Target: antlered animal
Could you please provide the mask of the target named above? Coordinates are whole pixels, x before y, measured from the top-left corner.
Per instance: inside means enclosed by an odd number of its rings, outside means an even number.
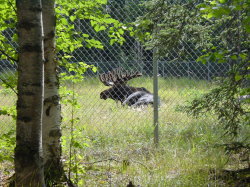
[[[132,87],[127,85],[127,81],[128,81],[134,78],[142,76],[143,75],[139,72],[131,72],[127,71],[122,68],[118,68],[111,71],[99,75],[99,78],[102,83],[107,86],[111,86],[112,87],[100,93],[100,98],[105,100],[109,98],[122,103],[122,105],[135,106],[145,105],[149,104],[153,104],[153,96],[146,88],[142,87],[138,88],[139,87]]]

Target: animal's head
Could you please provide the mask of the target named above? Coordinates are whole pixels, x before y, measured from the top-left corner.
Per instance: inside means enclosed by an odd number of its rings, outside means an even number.
[[[104,91],[100,93],[100,98],[105,100],[109,98],[110,98],[110,89],[106,90],[104,90]]]
[[[111,86],[112,87],[100,93],[100,98],[105,100],[109,98],[114,100],[118,100],[122,102],[127,96],[127,91],[128,86],[126,86],[127,81],[128,81],[131,79],[142,76],[142,74],[138,72],[131,72],[127,71],[122,68],[118,68],[111,71],[99,75],[99,78],[102,83],[107,86]]]

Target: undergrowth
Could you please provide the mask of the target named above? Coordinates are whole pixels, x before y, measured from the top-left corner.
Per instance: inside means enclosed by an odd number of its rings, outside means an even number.
[[[110,100],[100,100],[99,93],[107,88],[96,79],[87,78],[81,82],[74,84],[73,92],[62,89],[62,100],[67,102],[62,102],[62,110],[63,122],[62,126],[63,132],[62,142],[63,148],[63,159],[67,170],[70,168],[71,175],[75,177],[79,186],[125,186],[131,181],[134,185],[149,186],[214,186],[227,185],[224,181],[218,178],[215,171],[219,171],[226,167],[243,168],[241,164],[235,161],[228,165],[228,157],[219,145],[224,143],[223,133],[212,116],[205,115],[197,119],[177,110],[179,105],[183,104],[204,93],[216,85],[202,80],[178,79],[172,78],[166,79],[160,78],[159,83],[159,95],[161,100],[161,104],[159,109],[160,135],[160,143],[158,148],[155,148],[153,141],[153,109],[151,106],[140,108],[133,108],[122,106],[114,101]],[[8,134],[14,127],[14,123],[10,117],[0,115],[0,135]],[[143,86],[152,92],[153,86],[150,78],[139,78],[131,81],[131,85],[140,87]],[[0,163],[0,171],[3,172],[12,172],[7,159]],[[65,81],[62,85],[72,91],[72,83]],[[6,99],[5,91],[0,93],[1,100]],[[6,154],[6,145],[5,148],[1,148],[0,155]],[[69,103],[74,93],[74,103]],[[9,156],[13,158],[13,152],[8,151]],[[8,97],[15,100],[15,94]],[[12,140],[13,135],[8,139]],[[74,141],[72,145],[72,137]]]

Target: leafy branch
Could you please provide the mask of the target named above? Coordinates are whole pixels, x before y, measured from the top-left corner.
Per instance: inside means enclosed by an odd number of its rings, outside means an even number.
[[[4,50],[0,49],[0,52],[4,55],[10,60],[16,62],[17,62],[17,59],[14,58],[8,55]]]
[[[17,14],[17,11],[15,7],[11,1],[9,0],[8,1],[8,2],[16,14]]]
[[[8,83],[9,82],[5,80],[0,77],[0,80],[9,88],[17,95],[18,94],[16,90],[12,85]]]

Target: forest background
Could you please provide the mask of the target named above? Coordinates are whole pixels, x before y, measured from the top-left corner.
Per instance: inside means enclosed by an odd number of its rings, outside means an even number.
[[[249,99],[240,100],[249,94],[249,1],[172,1],[99,1],[76,2],[56,1],[56,58],[61,68],[60,81],[60,96],[62,104],[63,122],[57,126],[63,130],[62,142],[64,170],[67,178],[79,185],[126,184],[130,181],[136,184],[169,185],[191,185],[243,183],[247,180],[245,174],[246,170],[249,166]],[[15,104],[16,78],[14,69],[18,58],[16,24],[17,7],[13,1],[1,1],[1,78],[2,82],[1,97],[1,127],[1,169],[5,175],[10,175],[15,144],[15,123],[11,118],[16,119]],[[133,85],[146,87],[152,91],[152,66],[155,55],[159,62],[159,92],[162,102],[160,109],[160,148],[154,149],[153,140],[152,108],[136,110],[115,105],[112,101],[100,101],[98,95],[104,88],[97,80],[96,75],[119,66],[129,69],[138,69],[146,76],[132,82]],[[236,177],[231,176],[236,172]],[[200,114],[201,118],[196,119]]]

